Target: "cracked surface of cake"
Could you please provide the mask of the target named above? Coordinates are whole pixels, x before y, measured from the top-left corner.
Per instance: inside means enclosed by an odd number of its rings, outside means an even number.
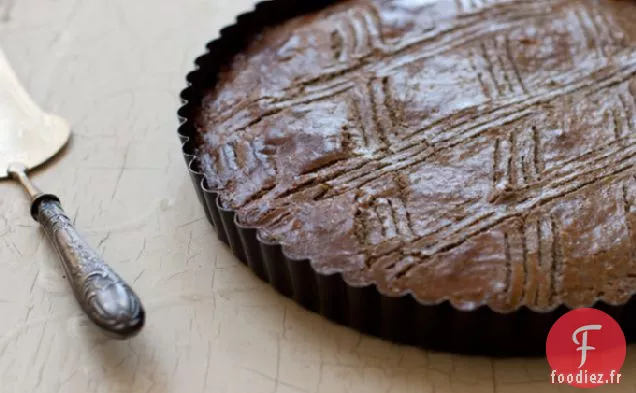
[[[266,29],[220,73],[218,82],[206,93],[197,117],[199,159],[208,188],[218,190],[221,205],[236,211],[241,225],[259,228],[260,238],[282,244],[289,257],[310,259],[317,272],[340,272],[351,285],[376,284],[380,292],[392,296],[409,293],[426,305],[448,300],[456,307],[468,311],[485,304],[497,311],[513,311],[522,305],[543,312],[564,304],[570,307],[590,306],[599,298],[611,304],[625,302],[636,289],[636,169],[636,1],[491,0],[350,0]]]

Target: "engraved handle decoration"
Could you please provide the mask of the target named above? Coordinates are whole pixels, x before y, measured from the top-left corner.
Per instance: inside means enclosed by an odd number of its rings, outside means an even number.
[[[145,323],[145,313],[140,300],[130,287],[107,265],[97,253],[80,235],[74,227],[72,222],[64,212],[57,197],[53,195],[40,192],[28,179],[22,166],[12,165],[9,171],[13,177],[20,181],[32,198],[31,216],[43,226],[47,236],[58,252],[69,282],[81,307],[93,322],[115,338],[124,339],[136,335]]]

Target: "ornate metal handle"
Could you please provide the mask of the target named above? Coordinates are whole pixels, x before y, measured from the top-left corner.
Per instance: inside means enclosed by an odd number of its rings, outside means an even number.
[[[9,171],[16,179],[20,181],[32,197],[31,214],[43,227],[48,237],[58,252],[75,296],[81,307],[92,321],[112,336],[123,339],[133,336],[143,327],[145,320],[145,313],[140,300],[130,287],[109,267],[97,253],[80,235],[64,212],[57,197],[53,195],[41,193],[27,178],[23,168],[12,166]]]

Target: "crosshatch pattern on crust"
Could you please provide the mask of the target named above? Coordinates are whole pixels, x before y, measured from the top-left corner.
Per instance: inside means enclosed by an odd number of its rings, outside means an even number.
[[[499,309],[512,309],[521,304],[545,310],[562,303],[575,306],[590,304],[599,298],[615,303],[627,300],[636,286],[636,268],[632,262],[635,142],[634,138],[636,71],[635,31],[623,31],[625,23],[606,1],[466,1],[429,3],[409,8],[396,1],[349,1],[325,11],[324,16],[288,37],[271,30],[273,49],[247,51],[274,71],[259,77],[249,71],[250,59],[238,58],[205,104],[205,138],[207,150],[201,153],[208,183],[219,189],[223,204],[237,210],[240,223],[259,227],[264,238],[282,243],[291,255],[311,258],[317,271],[342,270],[349,281],[359,283],[375,282],[382,291],[398,294],[411,290],[419,300],[430,301],[449,296],[468,309],[485,302]],[[307,64],[310,57],[317,65],[288,78],[276,78],[276,70],[289,61]],[[255,77],[255,97],[242,101],[223,93]],[[306,40],[331,47],[316,60],[307,51]],[[305,158],[292,165],[281,160],[281,152]],[[288,140],[272,131],[283,133],[301,130]],[[392,26],[391,17],[407,22]],[[599,131],[587,134],[576,131],[582,128]],[[319,219],[336,215],[338,219]]]

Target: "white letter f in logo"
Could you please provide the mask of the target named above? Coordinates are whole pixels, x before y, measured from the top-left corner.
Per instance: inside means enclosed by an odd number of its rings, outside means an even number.
[[[578,368],[581,368],[585,364],[586,360],[586,355],[588,350],[595,350],[595,348],[587,345],[587,338],[589,330],[601,330],[602,326],[600,325],[585,325],[575,330],[572,336],[572,339],[574,343],[581,346],[576,349],[582,352],[581,357],[581,362]],[[582,331],[582,342],[578,342],[577,335]]]

